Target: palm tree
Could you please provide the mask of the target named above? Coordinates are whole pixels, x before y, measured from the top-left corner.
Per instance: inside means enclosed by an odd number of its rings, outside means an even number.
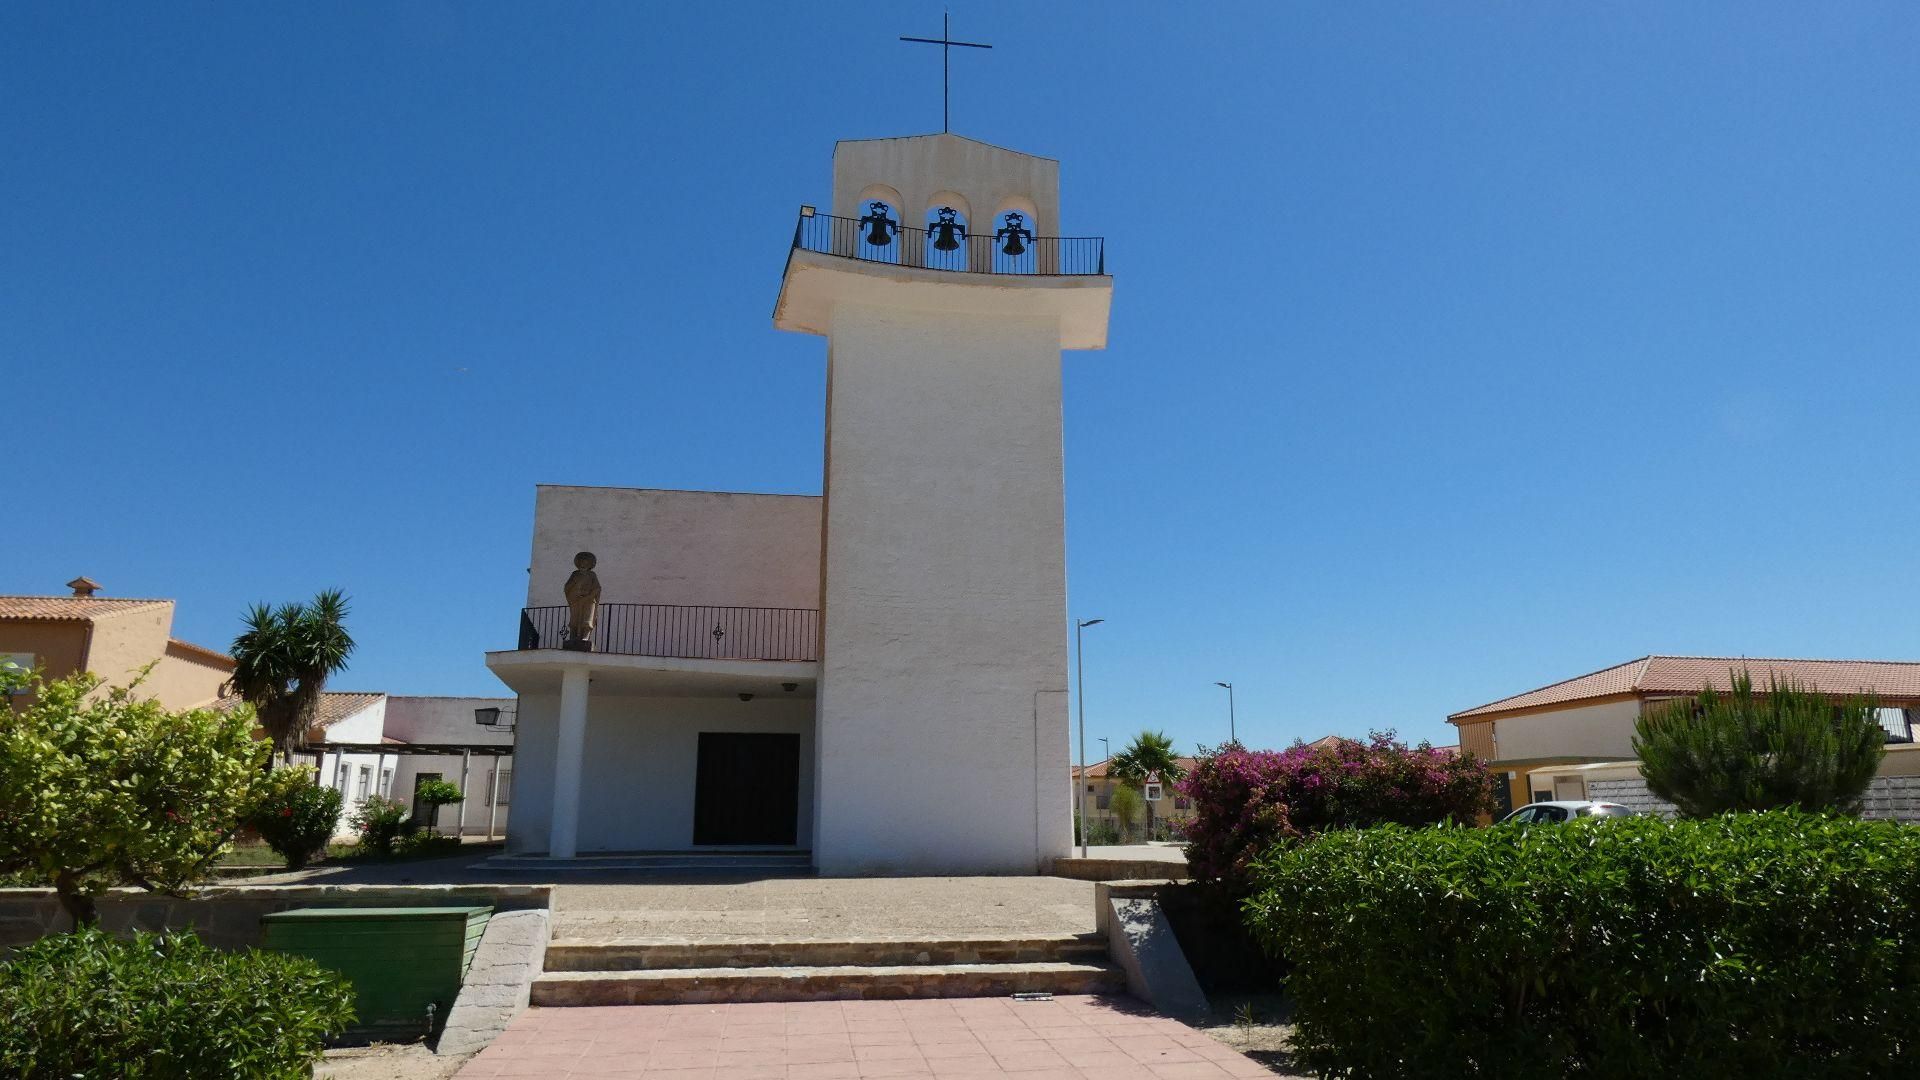
[[[1169,786],[1184,774],[1172,739],[1163,732],[1143,730],[1119,753],[1112,758],[1108,770],[1110,775],[1137,789],[1152,780]],[[1148,839],[1153,838],[1153,803],[1143,799],[1146,807],[1146,826]]]
[[[321,591],[309,604],[254,605],[243,618],[245,628],[230,647],[237,666],[225,689],[254,705],[261,725],[285,761],[304,744],[306,734],[318,719],[320,700],[327,678],[343,669],[355,645],[344,624],[348,611],[345,594],[338,589]]]

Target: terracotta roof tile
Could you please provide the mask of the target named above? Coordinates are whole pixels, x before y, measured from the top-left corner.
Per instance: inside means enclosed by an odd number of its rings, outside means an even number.
[[[350,717],[387,696],[382,692],[323,692],[321,696],[318,721],[310,738],[320,738],[319,732]],[[243,699],[236,695],[226,695],[209,707],[228,712],[239,705]]]
[[[24,596],[0,596],[0,620],[90,621],[95,618],[156,605],[171,604],[168,600],[151,599]]]
[[[1894,700],[1920,699],[1920,662],[1672,656],[1654,654],[1454,714],[1448,719],[1456,722],[1503,715],[1521,710],[1629,694],[1641,697],[1696,693],[1708,685],[1725,691],[1730,685],[1730,673],[1741,669],[1750,672],[1757,683],[1765,683],[1771,677],[1800,684],[1817,692],[1834,695],[1867,694]]]
[[[1764,685],[1770,678],[1793,682],[1828,695],[1862,694],[1895,699],[1920,698],[1920,662],[1652,656],[1635,689],[1643,693],[1696,693],[1707,685],[1722,690],[1730,688],[1730,672],[1744,669],[1751,674],[1757,684]]]
[[[1629,692],[1633,691],[1640,670],[1650,658],[1643,657],[1604,669],[1506,698],[1454,714],[1448,719],[1457,720],[1526,708],[1563,703]]]
[[[384,698],[386,694],[379,692],[322,692],[317,727],[324,729],[345,720]]]
[[[232,670],[235,664],[232,657],[219,651],[174,638],[168,638],[168,648],[182,654],[187,659]]]
[[[1107,771],[1108,761],[1102,761],[1087,767],[1085,771],[1087,779],[1094,780],[1105,779],[1108,775]],[[1195,758],[1183,756],[1176,759],[1182,770],[1190,773],[1197,763]],[[1070,773],[1077,778],[1081,770],[1077,767],[1070,767]]]

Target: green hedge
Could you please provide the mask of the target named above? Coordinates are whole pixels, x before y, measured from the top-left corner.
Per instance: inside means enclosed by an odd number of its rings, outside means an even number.
[[[1256,938],[1292,965],[1286,985],[1297,1007],[1296,1051],[1307,1065],[1344,1077],[1541,1077],[1840,1078],[1920,1075],[1920,828],[1793,812],[1770,812],[1678,822],[1646,817],[1529,827],[1406,829],[1394,827],[1331,833],[1262,860],[1244,913]]]
[[[342,1032],[352,1015],[352,992],[345,980],[304,958],[254,951],[228,953],[211,950],[190,934],[142,935],[125,942],[92,928],[78,933],[50,936],[14,954],[0,969],[0,1075],[15,1080],[211,1080],[291,1080],[308,1077],[327,1037]]]

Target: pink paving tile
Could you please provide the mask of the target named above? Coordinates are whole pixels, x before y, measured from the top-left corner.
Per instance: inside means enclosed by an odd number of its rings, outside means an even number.
[[[910,1042],[896,1044],[861,1046],[854,1047],[854,1056],[857,1061],[897,1060],[925,1061],[919,1048]]]
[[[923,1041],[916,1039],[922,1055],[929,1059],[962,1057],[988,1054],[987,1046],[980,1041],[971,1037],[947,1037],[934,1040]]]
[[[1162,1080],[1229,1080],[1229,1074],[1217,1064],[1205,1060],[1191,1063],[1171,1064],[1150,1066],[1153,1073]]]
[[[1062,1052],[1062,1056],[1076,1069],[1086,1074],[1106,1077],[1110,1070],[1128,1070],[1142,1066],[1127,1054],[1116,1050],[1104,1051],[1074,1051]]]
[[[807,1063],[798,1063],[790,1062],[787,1068],[787,1080],[857,1080],[859,1074],[857,1065],[851,1060],[842,1061]]]
[[[1065,1059],[1051,1050],[1039,1050],[1037,1051],[1016,1051],[1008,1053],[994,1051],[993,1056],[1001,1068],[1009,1072],[1022,1072],[1046,1069],[1064,1069],[1069,1067]]]
[[[923,1078],[933,1080],[932,1074],[925,1061],[918,1059],[886,1059],[863,1061],[857,1063],[861,1080],[895,1080],[895,1078]]]
[[[897,1030],[865,1030],[849,1032],[849,1043],[856,1048],[871,1046],[902,1045],[912,1046],[915,1041],[913,1033],[902,1024]]]
[[[957,1057],[928,1057],[927,1062],[934,1076],[941,1078],[971,1078],[983,1073],[1001,1074],[1005,1072],[990,1055],[983,1052]]]
[[[785,1066],[787,1059],[787,1053],[784,1046],[774,1048],[722,1050],[715,1056],[714,1063],[717,1068],[769,1066]]]
[[[1265,1080],[1272,1073],[1203,1033],[1118,998],[1066,998],[1032,1003],[995,998],[536,1009],[525,1012],[494,1044],[463,1067],[457,1080],[528,1077],[550,1080],[629,1077],[635,1080]]]
[[[714,1080],[786,1080],[787,1065],[783,1061],[778,1064],[756,1065],[720,1065],[715,1070]]]

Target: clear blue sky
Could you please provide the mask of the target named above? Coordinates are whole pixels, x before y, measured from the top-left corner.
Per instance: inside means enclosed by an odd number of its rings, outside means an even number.
[[[1225,736],[1224,679],[1238,682],[1242,736],[1259,744],[1382,725],[1447,742],[1446,713],[1647,652],[1920,657],[1920,11],[1910,4],[1036,5],[955,1],[954,32],[997,48],[955,54],[955,131],[1062,161],[1065,232],[1106,235],[1117,289],[1109,350],[1065,357],[1071,608],[1109,621],[1087,634],[1090,734],[1165,727],[1184,745]],[[361,651],[336,686],[406,693],[496,693],[480,654],[515,640],[535,482],[818,492],[824,345],[773,331],[769,318],[796,206],[826,199],[833,140],[923,133],[939,126],[938,51],[893,40],[939,30],[937,4],[567,4],[81,5],[0,5],[0,447],[17,491],[0,532],[0,592],[46,592],[84,572],[115,593],[178,598],[178,636],[224,646],[247,603],[349,589]]]

